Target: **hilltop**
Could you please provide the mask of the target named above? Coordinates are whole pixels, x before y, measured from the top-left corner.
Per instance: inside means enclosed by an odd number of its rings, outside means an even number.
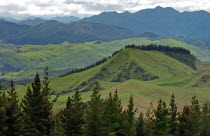
[[[87,85],[90,85],[94,81],[99,80],[107,82],[123,82],[130,79],[135,79],[145,81],[168,78],[171,77],[171,78],[184,77],[191,75],[194,71],[193,69],[177,60],[165,55],[160,52],[152,51],[145,51],[137,49],[131,49],[129,48],[122,51],[106,61],[106,62],[93,68],[87,70],[83,72],[75,73],[71,74],[68,76],[60,77],[53,79],[51,83],[55,88],[55,90],[65,91],[66,90],[72,90],[76,88],[84,89],[82,90],[86,91]],[[61,86],[66,88],[61,90],[56,87],[56,83],[61,83]],[[68,79],[73,81],[69,83]]]

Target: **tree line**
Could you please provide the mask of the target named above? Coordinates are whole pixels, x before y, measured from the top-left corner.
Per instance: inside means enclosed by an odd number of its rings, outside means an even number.
[[[74,73],[78,73],[89,69],[97,66],[105,62],[109,59],[116,55],[125,49],[130,48],[139,49],[141,50],[156,51],[164,52],[167,55],[184,63],[189,66],[195,70],[196,69],[195,62],[196,58],[190,52],[190,51],[182,47],[174,47],[158,45],[155,44],[143,45],[138,46],[133,44],[131,45],[126,45],[124,48],[114,51],[111,56],[102,58],[101,60],[97,61],[93,64],[90,65],[83,68],[73,69],[69,72],[66,73],[59,76],[57,77],[63,77]]]
[[[133,95],[130,96],[128,104],[126,108],[123,108],[121,101],[118,96],[118,92],[116,90],[114,94],[110,93],[108,97],[104,99],[101,97],[100,90],[100,84],[96,81],[92,90],[92,94],[88,102],[83,102],[82,100],[80,91],[76,89],[73,95],[68,97],[65,108],[58,113],[57,114],[53,113],[53,105],[59,96],[52,98],[51,97],[53,93],[49,86],[48,72],[46,68],[44,80],[41,81],[38,73],[36,74],[31,86],[28,87],[24,97],[20,102],[12,80],[10,89],[6,91],[0,91],[0,135],[3,136],[210,136],[210,103],[206,103],[201,106],[196,96],[193,96],[190,105],[185,105],[182,111],[178,111],[178,107],[176,103],[174,94],[172,94],[168,108],[166,102],[160,99],[156,108],[153,106],[152,102],[145,115],[141,111],[138,117],[136,117],[137,113],[133,100]],[[0,89],[1,90],[1,84]]]
[[[182,47],[174,47],[158,45],[154,44],[144,45],[137,46],[133,44],[132,45],[128,45],[124,47],[127,48],[133,48],[142,50],[157,51],[163,52],[167,55],[175,59],[176,59],[181,62],[184,63],[189,66],[195,70],[196,70],[195,61],[196,60],[195,56],[190,53],[190,51]]]

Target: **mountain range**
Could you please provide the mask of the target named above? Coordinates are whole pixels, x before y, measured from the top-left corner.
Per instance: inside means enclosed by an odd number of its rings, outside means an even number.
[[[22,25],[10,22],[0,20],[0,31],[1,29],[0,39],[5,41],[8,42],[19,45],[28,44],[58,44],[67,41],[71,43],[75,43],[92,41],[97,40],[109,41],[114,40],[138,36],[138,34],[128,29],[120,27],[109,25],[93,23],[72,23],[66,24],[56,21],[48,21],[43,23],[39,25],[34,26]]]
[[[63,23],[69,23],[74,22],[80,20],[80,18],[79,17],[71,16],[59,16],[50,18],[36,17],[30,16],[32,17],[28,17],[21,19],[18,20],[10,17],[0,17],[0,20],[4,20],[10,22],[21,24],[30,25],[35,26],[33,25],[38,25],[44,22],[48,21],[53,20]]]
[[[130,29],[131,30],[138,33],[149,32],[158,33],[156,34],[166,35],[181,36],[191,38],[210,38],[210,30],[209,32],[210,26],[210,13],[205,11],[184,12],[180,12],[170,7],[164,8],[159,6],[153,9],[145,9],[134,13],[126,12],[121,13],[113,12],[104,12],[98,15],[93,16],[89,17],[79,20],[79,22],[104,23],[102,24],[105,24],[114,25]]]

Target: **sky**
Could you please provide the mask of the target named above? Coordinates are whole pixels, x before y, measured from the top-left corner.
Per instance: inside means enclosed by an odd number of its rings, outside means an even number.
[[[28,16],[48,17],[63,16],[76,16],[81,18],[90,16],[98,14],[105,11],[113,11],[122,12],[127,11],[132,12],[136,12],[142,9],[151,8],[153,8],[157,6],[168,7],[172,7],[177,10],[181,12],[186,11],[191,11],[204,10],[210,12],[210,1],[208,0],[0,0],[0,17],[10,17],[18,19],[24,18]]]

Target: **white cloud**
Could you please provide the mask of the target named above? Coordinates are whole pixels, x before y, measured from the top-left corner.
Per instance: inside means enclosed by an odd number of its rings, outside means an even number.
[[[205,10],[210,12],[210,4],[209,0],[0,0],[0,16],[11,16],[15,17],[24,16],[63,16],[68,15],[84,17],[85,16],[90,16],[96,14],[98,14],[104,11],[113,11],[122,12],[126,11],[135,12],[142,9],[149,8],[153,8],[157,6],[170,7],[172,7],[180,11],[186,11]]]

